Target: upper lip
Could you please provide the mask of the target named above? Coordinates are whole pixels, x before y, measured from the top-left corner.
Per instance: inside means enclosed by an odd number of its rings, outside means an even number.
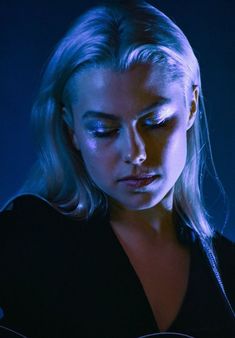
[[[126,176],[119,179],[118,180],[118,181],[131,180],[138,180],[151,178],[152,177],[157,175],[153,173],[154,174],[142,174],[136,175]]]

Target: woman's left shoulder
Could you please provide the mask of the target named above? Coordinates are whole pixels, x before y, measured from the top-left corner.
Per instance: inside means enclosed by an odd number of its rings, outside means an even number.
[[[216,233],[216,234],[213,240],[214,244],[214,247],[217,258],[218,263],[218,267],[222,278],[225,289],[226,290],[232,303],[234,307],[235,305],[235,243],[230,239],[222,235],[223,234]]]
[[[235,242],[228,238],[218,232],[216,232],[214,237],[213,240],[214,247],[219,260],[226,262],[229,264],[233,264],[235,267]]]
[[[222,271],[222,273],[231,274],[233,275],[234,281],[235,279],[235,243],[230,239],[217,232],[214,237],[213,242],[215,251],[218,261],[219,266]]]

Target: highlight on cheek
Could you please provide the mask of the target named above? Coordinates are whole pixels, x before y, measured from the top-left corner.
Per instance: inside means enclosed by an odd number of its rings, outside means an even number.
[[[83,159],[83,160],[86,159],[86,156],[84,156],[84,153],[89,153],[89,156],[92,156],[96,154],[97,152],[97,143],[95,139],[93,138],[84,137],[86,138],[84,139],[81,147],[81,151]]]

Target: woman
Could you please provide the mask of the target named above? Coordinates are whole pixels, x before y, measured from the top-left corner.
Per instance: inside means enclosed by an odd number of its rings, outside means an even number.
[[[81,16],[57,47],[47,68],[33,114],[39,145],[38,160],[20,194],[7,205],[1,214],[2,233],[1,254],[1,289],[2,325],[30,337],[100,337],[104,338],[127,337],[138,337],[155,333],[173,332],[198,337],[234,337],[234,264],[235,249],[233,244],[215,231],[207,219],[201,189],[204,166],[204,153],[209,143],[198,62],[185,35],[168,17],[147,2],[139,1],[97,6]]]

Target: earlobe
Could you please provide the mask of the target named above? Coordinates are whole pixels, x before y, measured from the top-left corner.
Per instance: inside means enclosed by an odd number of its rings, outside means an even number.
[[[199,93],[198,86],[194,85],[193,88],[192,97],[190,105],[190,110],[188,122],[187,129],[188,131],[191,128],[195,120],[197,114],[198,106],[198,99]]]

